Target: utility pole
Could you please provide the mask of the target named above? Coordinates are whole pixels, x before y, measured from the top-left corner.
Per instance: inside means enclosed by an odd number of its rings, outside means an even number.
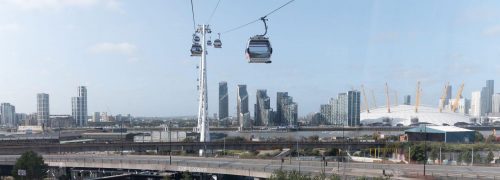
[[[471,166],[473,166],[474,160],[474,149],[472,146],[472,154],[471,152],[472,157],[471,162]]]
[[[439,163],[441,166],[442,162],[442,157],[441,154],[442,156],[441,151],[441,145],[439,148]]]

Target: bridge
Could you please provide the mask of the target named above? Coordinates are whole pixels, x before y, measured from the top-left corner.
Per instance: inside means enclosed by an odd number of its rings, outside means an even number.
[[[213,150],[258,150],[273,149],[294,148],[298,145],[300,149],[309,148],[340,148],[361,149],[377,147],[382,147],[386,144],[383,142],[372,142],[350,141],[318,142],[300,142],[295,141],[283,142],[127,142],[125,141],[121,142],[104,143],[78,143],[70,144],[48,143],[37,143],[3,144],[0,148],[0,154],[7,155],[11,155],[20,154],[28,150],[32,150],[38,152],[51,154],[58,153],[64,153],[85,152],[92,151],[94,152],[117,151],[115,152],[124,151],[143,152],[148,151],[167,152],[165,151],[197,151],[200,149]]]
[[[217,158],[174,156],[170,160],[168,156],[120,155],[69,154],[67,155],[43,155],[45,162],[53,169],[73,169],[72,173],[79,172],[81,176],[95,176],[106,171],[120,170],[124,172],[143,171],[168,172],[181,172],[185,171],[215,175],[221,178],[228,175],[261,178],[267,178],[276,170],[281,169],[289,171],[294,170],[307,174],[319,174],[323,171],[328,176],[334,173],[349,178],[361,176],[374,177],[379,177],[386,175],[398,178],[417,177],[422,177],[423,171],[423,164],[385,164],[341,162],[328,161],[326,167],[320,159],[316,160],[306,160],[294,158],[288,159],[284,162],[280,160],[260,159]],[[436,165],[427,165],[426,170],[426,175],[437,178],[456,179],[456,178],[465,179],[496,179],[500,178],[500,172],[498,172],[498,167],[476,166],[458,166]],[[12,167],[19,155],[0,155],[0,169],[9,169],[5,167]]]

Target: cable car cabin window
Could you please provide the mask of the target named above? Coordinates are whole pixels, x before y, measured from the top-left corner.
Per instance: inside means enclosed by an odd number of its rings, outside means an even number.
[[[251,41],[248,48],[248,53],[251,59],[252,58],[270,58],[272,51],[269,43],[265,41],[257,42],[253,42]]]

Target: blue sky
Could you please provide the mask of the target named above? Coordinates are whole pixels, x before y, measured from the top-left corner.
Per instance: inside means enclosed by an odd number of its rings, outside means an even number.
[[[259,22],[221,36],[223,49],[209,49],[208,62],[209,114],[217,113],[218,81],[227,81],[229,86],[230,114],[235,114],[236,84],[247,84],[252,113],[256,89],[267,89],[274,108],[276,91],[287,91],[299,105],[299,115],[320,110],[318,106],[339,93],[365,85],[367,91],[374,90],[379,105],[384,104],[384,83],[388,82],[391,92],[398,92],[400,102],[404,94],[415,95],[416,81],[422,81],[423,104],[436,105],[445,83],[451,82],[454,93],[461,82],[465,83],[464,95],[470,98],[470,93],[481,88],[487,79],[497,80],[500,70],[500,20],[500,1],[399,1],[395,0],[368,1],[297,0],[269,17],[269,36],[274,49],[273,64],[248,64],[245,59],[244,50],[248,38],[263,31],[263,25]],[[71,107],[70,98],[76,95],[77,85],[88,85],[89,111],[102,111],[143,116],[164,116],[193,115],[197,114],[196,68],[199,59],[188,56],[193,31],[190,2],[186,0],[150,0],[146,1],[130,0],[0,0],[0,102],[9,102],[15,105],[18,112],[36,112],[36,92],[50,93],[51,114],[70,114]],[[288,0],[221,0],[219,7],[210,23],[214,33],[222,32],[253,20],[284,4]],[[205,23],[218,0],[193,0],[197,24]]]

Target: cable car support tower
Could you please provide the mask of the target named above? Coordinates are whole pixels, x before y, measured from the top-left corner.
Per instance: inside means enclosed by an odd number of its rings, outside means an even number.
[[[200,69],[199,94],[198,123],[197,128],[194,130],[200,134],[200,142],[210,142],[210,138],[208,114],[208,105],[207,80],[206,57],[207,53],[206,46],[207,48],[206,37],[207,33],[212,33],[208,25],[199,25],[197,31],[201,36],[201,48]],[[200,149],[200,156],[203,156],[205,154],[204,149]]]

